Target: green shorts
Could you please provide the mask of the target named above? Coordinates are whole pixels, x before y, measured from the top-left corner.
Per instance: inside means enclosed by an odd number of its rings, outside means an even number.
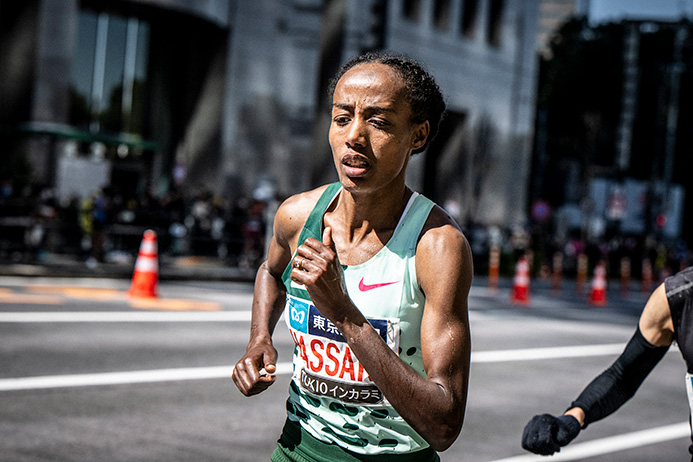
[[[298,423],[287,419],[276,449],[271,456],[271,462],[408,462],[441,462],[438,454],[430,447],[416,452],[400,454],[389,454],[363,455],[349,451],[335,444],[323,442],[315,438],[302,428]]]

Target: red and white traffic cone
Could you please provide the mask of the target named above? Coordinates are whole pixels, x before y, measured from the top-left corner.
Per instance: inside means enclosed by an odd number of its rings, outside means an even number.
[[[511,295],[511,303],[526,305],[529,304],[530,299],[529,292],[530,287],[529,264],[527,258],[523,256],[518,259],[515,275],[513,279],[513,287]]]
[[[589,299],[590,304],[599,306],[603,306],[607,303],[606,294],[607,285],[606,276],[606,271],[604,262],[600,262],[595,266],[593,279],[591,283],[591,291]]]
[[[134,297],[151,298],[156,298],[158,295],[157,291],[158,279],[158,255],[157,234],[152,230],[145,230],[135,265],[131,286],[127,294]]]

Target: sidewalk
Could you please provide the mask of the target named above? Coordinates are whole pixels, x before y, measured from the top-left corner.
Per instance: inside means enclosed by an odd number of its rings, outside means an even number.
[[[90,266],[82,259],[75,256],[56,254],[43,255],[40,262],[16,262],[0,261],[0,276],[86,278],[102,278],[131,279],[134,271],[134,261],[100,263]],[[256,268],[244,268],[227,264],[218,258],[198,256],[183,256],[175,257],[159,254],[159,280],[164,281],[198,280],[211,281],[246,282],[251,283],[255,280]],[[575,279],[565,279],[558,291],[552,289],[551,281],[532,278],[531,283],[530,296],[542,294],[550,297],[578,303],[588,304],[587,300],[590,288],[589,280],[582,290],[577,290]],[[643,292],[639,281],[632,281],[627,294],[622,293],[619,283],[612,280],[608,282],[607,293],[610,307],[634,303],[639,307],[645,302],[650,292]],[[475,274],[473,284],[475,288],[484,290],[491,294],[505,298],[509,296],[513,282],[512,277],[501,277],[497,289],[489,289],[487,276]],[[657,283],[653,283],[650,290],[654,290]]]
[[[117,278],[128,279],[132,278],[134,267],[134,262],[120,263],[98,263],[94,265],[88,265],[84,260],[65,255],[51,254],[43,257],[40,262],[0,262],[0,276],[45,277],[74,277]],[[186,256],[182,257],[159,256],[159,280],[203,280],[253,282],[256,270],[252,268],[243,268],[226,265],[221,260],[209,257]]]

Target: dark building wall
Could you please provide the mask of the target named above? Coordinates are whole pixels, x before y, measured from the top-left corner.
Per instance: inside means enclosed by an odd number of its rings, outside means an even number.
[[[81,10],[139,20],[149,25],[149,58],[144,115],[146,124],[136,135],[157,144],[142,160],[151,189],[160,194],[173,186],[171,170],[179,166],[186,174],[180,185],[187,188],[207,187],[215,194],[233,196],[250,194],[259,184],[271,182],[282,195],[293,193],[334,179],[326,127],[319,104],[328,79],[339,64],[368,48],[382,46],[389,50],[404,51],[421,60],[438,79],[450,105],[451,116],[429,158],[417,156],[410,167],[410,183],[418,190],[425,186],[435,198],[458,209],[458,220],[476,219],[482,223],[521,222],[525,214],[524,193],[528,171],[526,152],[532,128],[534,64],[533,48],[537,1],[507,2],[484,0],[476,1],[475,21],[461,21],[465,3],[461,0],[446,2],[450,10],[441,11],[438,2],[421,0],[419,20],[408,17],[402,1],[282,0],[235,1],[149,0],[69,1],[33,0],[21,11],[34,11],[33,21],[20,32],[35,37],[35,65],[25,65],[24,75],[33,74],[30,89],[24,89],[17,105],[32,102],[28,119],[65,123],[69,115],[70,66],[75,52],[76,28]],[[34,148],[36,165],[60,154],[60,146],[46,145],[44,150]],[[11,42],[3,39],[0,50],[15,48]],[[114,164],[126,162],[113,157]],[[11,93],[3,87],[4,98]]]
[[[438,2],[395,2],[389,16],[390,30],[386,37],[386,47],[406,51],[421,60],[436,77],[446,97],[453,118],[445,123],[448,136],[441,136],[423,157],[412,162],[411,178],[415,185],[428,184],[426,193],[432,195],[442,204],[448,204],[455,218],[463,222],[471,221],[484,225],[506,225],[521,224],[526,221],[527,199],[526,192],[530,170],[537,64],[535,48],[538,1],[499,2],[479,0],[475,8],[467,9],[471,3],[450,1],[446,15],[440,11]],[[419,4],[416,16],[404,10],[405,4]]]
[[[31,0],[24,2],[18,2],[10,0],[0,0],[0,69],[2,69],[2,85],[0,85],[0,124],[14,123],[29,119],[32,97],[34,66],[36,55],[39,0]]]

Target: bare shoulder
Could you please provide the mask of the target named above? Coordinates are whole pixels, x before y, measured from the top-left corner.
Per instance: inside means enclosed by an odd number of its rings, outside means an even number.
[[[656,346],[667,346],[672,343],[674,335],[674,329],[673,322],[664,284],[664,282],[657,287],[648,300],[642,313],[639,322],[639,326],[642,334],[648,342]]]
[[[439,286],[440,283],[454,285],[460,284],[462,288],[468,290],[473,276],[473,267],[471,250],[468,241],[454,219],[447,214],[442,208],[436,205],[431,211],[422,231],[416,253],[417,276],[424,292],[431,292],[430,282],[435,281]],[[445,271],[440,270],[445,267]]]
[[[278,242],[292,249],[295,249],[298,238],[305,223],[320,197],[327,187],[326,185],[312,190],[300,193],[289,197],[282,203],[275,214],[274,227],[274,235]]]
[[[433,255],[446,252],[461,253],[465,254],[469,252],[469,257],[471,257],[468,241],[453,218],[448,215],[441,207],[435,205],[431,211],[423,227],[417,249],[417,257],[420,251],[424,252],[424,256],[429,254]]]

